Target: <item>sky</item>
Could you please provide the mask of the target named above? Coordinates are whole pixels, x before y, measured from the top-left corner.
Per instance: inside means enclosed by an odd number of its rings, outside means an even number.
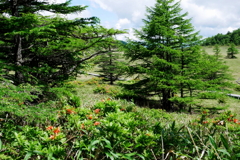
[[[89,6],[86,10],[79,14],[68,15],[67,17],[70,19],[79,18],[85,18],[93,16],[100,18],[102,26],[109,28],[124,29],[128,30],[129,34],[121,36],[117,38],[124,40],[127,37],[135,40],[133,29],[137,29],[141,28],[144,24],[141,19],[145,19],[146,11],[146,7],[154,6],[156,0],[72,0],[72,5],[80,5]],[[180,0],[180,6],[182,9],[182,13],[188,12],[187,18],[191,18],[191,22],[195,29],[195,30],[200,32],[200,35],[204,37],[204,38],[213,36],[219,33],[225,34],[234,30],[240,28],[240,0]],[[48,0],[57,3],[63,2],[66,0]]]

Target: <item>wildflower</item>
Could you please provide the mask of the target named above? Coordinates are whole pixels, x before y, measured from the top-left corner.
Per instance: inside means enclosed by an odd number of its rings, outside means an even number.
[[[76,112],[71,109],[66,109],[66,113],[69,114],[74,114]]]
[[[52,126],[49,126],[45,129],[47,130],[51,130],[55,127]]]
[[[99,113],[101,109],[95,109],[94,111],[97,115]]]
[[[228,121],[231,122],[233,120],[230,118],[228,118]]]
[[[53,139],[52,140],[56,138],[56,136],[54,135],[50,135],[49,139]]]
[[[238,123],[238,119],[234,119],[233,121],[234,123]]]
[[[122,108],[119,110],[124,111],[127,109]]]
[[[201,123],[206,124],[208,123],[208,121],[204,121]]]
[[[21,102],[17,105],[23,105],[24,103],[25,102]]]
[[[106,99],[109,101],[112,99],[110,98]]]
[[[100,122],[96,122],[95,121],[94,126],[100,125]]]
[[[87,118],[91,120],[92,119],[93,119],[92,115],[87,115]]]
[[[207,111],[204,111],[201,113],[206,114],[207,114]]]
[[[84,124],[81,124],[81,129],[84,129],[85,128]]]
[[[60,127],[56,127],[58,128],[54,129],[53,133],[54,131],[54,134],[58,134],[60,131]]]

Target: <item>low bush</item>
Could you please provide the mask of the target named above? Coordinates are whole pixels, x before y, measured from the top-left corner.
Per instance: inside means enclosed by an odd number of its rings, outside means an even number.
[[[57,114],[51,116],[56,117],[57,121],[49,121],[42,125],[17,125],[10,119],[6,120],[2,119],[0,123],[1,130],[0,155],[0,159],[90,159],[94,160],[103,159],[190,159],[236,159],[240,158],[240,141],[239,137],[240,129],[240,122],[232,112],[225,112],[214,118],[210,114],[208,110],[203,110],[201,118],[190,122],[186,125],[180,124],[171,120],[174,118],[168,113],[163,110],[157,109],[138,108],[129,103],[129,105],[123,105],[118,101],[110,99],[104,99],[89,108],[75,107],[70,105],[66,105],[59,109]]]

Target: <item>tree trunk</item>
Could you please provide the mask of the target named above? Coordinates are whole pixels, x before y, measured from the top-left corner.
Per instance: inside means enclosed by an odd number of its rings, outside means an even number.
[[[17,70],[15,72],[15,82],[17,85],[23,83],[24,83],[24,76],[21,70],[22,65],[23,61],[22,54],[22,39],[20,35],[16,35],[14,38],[15,43],[14,54],[15,59],[15,63]]]
[[[170,111],[172,108],[172,103],[169,99],[171,98],[171,93],[169,89],[163,89],[162,92],[162,104],[163,108],[167,110],[168,111]]]

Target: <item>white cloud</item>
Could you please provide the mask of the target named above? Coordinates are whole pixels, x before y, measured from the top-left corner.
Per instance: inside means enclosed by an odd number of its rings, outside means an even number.
[[[55,4],[62,3],[66,2],[66,0],[41,0],[43,1],[47,1],[51,3],[51,4]]]
[[[139,40],[135,35],[134,29],[133,28],[129,28],[128,31],[128,33],[124,34],[118,35],[115,37],[119,40],[125,40],[129,38],[129,39],[134,40]]]
[[[80,13],[75,13],[69,14],[68,13],[67,18],[73,20],[71,19],[82,18],[87,18],[91,17],[91,14],[89,10],[84,10],[84,11]]]
[[[195,26],[196,30],[200,30],[200,34],[204,36],[205,37],[216,35],[218,33],[222,33],[224,34],[240,27],[240,17],[239,19],[240,11],[239,9],[240,5],[240,1],[238,0],[231,0],[231,2],[228,0],[211,0],[207,1],[197,0],[182,0],[181,2],[181,6],[185,12],[188,12],[190,17],[192,18],[192,24]]]
[[[122,19],[119,19],[115,27],[117,29],[125,29],[123,28],[127,26],[132,22],[126,18]]]
[[[188,18],[192,18],[192,23],[196,30],[200,30],[200,34],[205,37],[214,35],[218,33],[225,33],[232,30],[232,29],[236,29],[240,27],[240,0],[205,0],[207,1],[199,0],[181,0],[181,8],[183,9],[183,13],[188,11],[189,15]],[[91,1],[93,6],[109,11],[118,16],[117,24],[113,24],[109,23],[112,27],[119,27],[119,21],[122,19],[128,19],[131,23],[125,26],[131,28],[138,28],[144,25],[142,21],[145,17],[146,11],[146,6],[153,6],[157,0],[88,0]],[[124,27],[124,25],[121,25],[121,28]]]

